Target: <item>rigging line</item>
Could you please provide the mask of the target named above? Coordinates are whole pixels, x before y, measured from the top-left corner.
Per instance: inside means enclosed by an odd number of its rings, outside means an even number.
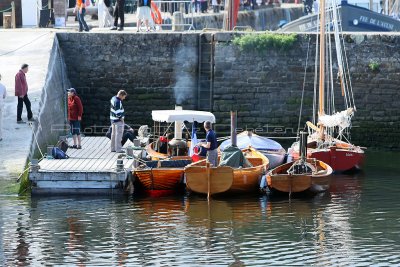
[[[349,63],[348,61],[346,49],[343,49],[344,56],[345,60],[345,66],[347,77],[346,82],[347,80],[348,85],[346,88],[350,95],[350,103],[354,108],[355,112],[356,111],[356,107],[355,103],[354,96],[351,79],[350,78],[350,72]],[[343,48],[345,48],[344,38],[342,38]],[[342,34],[343,36],[343,33]]]
[[[302,113],[303,107],[304,94],[305,90],[306,78],[308,63],[309,56],[310,50],[311,37],[309,35],[308,38],[309,40],[307,50],[306,62],[304,72],[303,87],[302,89],[301,102],[299,116],[297,132],[297,137],[299,137],[300,127]]]
[[[356,109],[354,98],[351,81],[350,76],[350,71],[348,63],[347,53],[345,47],[344,36],[342,28],[342,24],[340,24],[340,30],[342,46],[344,48],[342,52],[342,56],[344,54],[343,58],[344,57],[343,66],[346,71],[347,72],[343,71],[343,75],[345,78],[345,83],[344,85],[346,90],[350,93],[351,97],[349,96],[350,105],[354,107],[355,111]],[[341,17],[339,12],[341,11],[337,10],[338,16]],[[348,108],[348,106],[345,107]]]
[[[344,97],[345,98],[346,108],[347,106],[347,100],[346,93],[347,95],[346,88],[346,76],[343,70],[344,68],[343,59],[343,55],[340,36],[339,33],[339,28],[341,31],[341,25],[339,25],[339,8],[338,10],[336,0],[333,6],[333,15],[335,19],[336,24],[335,25],[335,29],[334,33],[335,39],[336,52],[338,64],[338,72],[341,85],[341,89]]]
[[[52,33],[53,32],[48,32],[44,34],[43,34],[29,42],[15,49],[5,53],[1,54],[0,53],[0,57],[3,56],[10,54],[19,50],[20,49],[33,43],[39,39],[44,36]]]
[[[334,85],[333,80],[334,78],[333,73],[333,69],[332,50],[332,42],[330,37],[331,35],[331,31],[329,30],[327,38],[328,39],[328,43],[329,53],[328,52],[329,57],[328,64],[327,62],[329,69],[329,74],[330,78],[328,79],[329,85],[328,89],[327,90],[327,112],[328,114],[332,114],[332,100],[334,97],[333,91]]]
[[[318,72],[318,65],[319,49],[318,50],[319,44],[319,34],[317,34],[316,37],[316,49],[315,53],[314,72],[314,86],[313,105],[313,124],[316,125],[316,118],[317,100],[317,90]],[[318,13],[317,18],[318,21],[320,21],[320,13]],[[319,27],[320,27],[319,23],[317,23],[317,32],[319,32]]]

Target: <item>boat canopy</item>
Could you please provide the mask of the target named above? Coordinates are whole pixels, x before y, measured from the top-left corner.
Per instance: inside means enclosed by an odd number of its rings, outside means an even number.
[[[239,149],[244,149],[250,146],[258,150],[262,150],[279,151],[283,149],[281,145],[277,142],[266,137],[259,136],[254,134],[250,136],[246,134],[244,135],[243,135],[239,134],[241,135],[237,135],[237,145]],[[225,148],[231,145],[231,141],[230,139],[221,143],[220,147],[219,147],[222,152]]]
[[[209,121],[213,123],[215,123],[215,116],[210,112],[203,111],[187,110],[153,110],[152,113],[152,117],[153,121],[162,122],[167,122],[184,121],[193,122],[195,121],[200,122]]]

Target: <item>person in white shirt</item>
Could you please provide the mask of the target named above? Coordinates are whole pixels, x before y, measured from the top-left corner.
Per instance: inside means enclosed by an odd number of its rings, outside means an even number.
[[[3,116],[4,100],[6,98],[7,94],[6,88],[1,82],[0,84],[0,141],[2,141],[2,124]],[[1,73],[0,75],[0,82],[1,80]]]

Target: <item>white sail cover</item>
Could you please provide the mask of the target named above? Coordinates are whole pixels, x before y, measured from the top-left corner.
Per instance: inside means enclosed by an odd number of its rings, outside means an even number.
[[[211,121],[209,122],[215,123],[215,116],[210,112],[203,111],[185,110],[153,110],[152,113],[152,117],[153,121],[164,122],[186,121],[191,122],[197,121],[198,122]]]
[[[339,127],[341,131],[350,126],[351,124],[351,119],[353,114],[353,110],[354,109],[350,108],[344,111],[338,112],[332,115],[323,115],[319,117],[319,122],[326,127],[330,128],[335,127]]]

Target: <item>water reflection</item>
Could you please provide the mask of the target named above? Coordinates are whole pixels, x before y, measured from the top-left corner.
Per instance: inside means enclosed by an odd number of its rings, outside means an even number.
[[[377,265],[381,264],[400,265],[400,221],[398,196],[400,192],[400,184],[396,171],[376,171],[373,177],[360,174],[353,176],[345,175],[334,177],[330,192],[306,199],[271,198],[267,196],[224,199],[213,198],[210,202],[201,197],[127,198],[34,198],[23,199],[10,196],[0,196],[0,266],[39,266],[43,265],[58,266],[230,266],[302,265],[309,266]]]

